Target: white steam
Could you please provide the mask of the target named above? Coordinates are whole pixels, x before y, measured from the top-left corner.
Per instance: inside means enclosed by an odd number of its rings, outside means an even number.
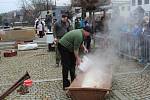
[[[103,49],[98,48],[94,53],[90,54],[83,58],[83,62],[79,68],[80,68],[85,75],[82,85],[82,87],[94,87],[96,88],[105,86],[106,83],[110,82],[113,69],[116,69],[114,66],[117,65],[118,65],[120,58],[119,60],[118,54],[120,46],[121,41],[123,43],[121,46],[122,48],[120,49],[127,49],[125,46],[126,43],[123,41],[122,41],[120,37],[125,34],[119,29],[121,28],[125,25],[127,25],[129,29],[129,30],[126,31],[131,31],[131,29],[135,23],[136,24],[139,19],[140,19],[141,22],[141,15],[139,14],[140,15],[137,21],[132,16],[124,18],[123,17],[119,17],[119,15],[116,16],[111,19],[108,20],[110,21],[104,21],[106,22],[111,22],[109,23],[108,23],[109,29],[109,34],[106,33],[106,36],[104,32],[104,34],[97,33],[100,37],[104,37],[104,41],[103,39],[101,40],[98,39],[96,43],[96,45],[101,45],[103,41],[104,43],[106,38],[107,39],[108,39],[110,43],[110,44],[106,49],[102,48]],[[135,12],[133,13],[137,13],[139,12]],[[136,18],[138,17],[137,15]],[[112,67],[113,65],[113,68]]]

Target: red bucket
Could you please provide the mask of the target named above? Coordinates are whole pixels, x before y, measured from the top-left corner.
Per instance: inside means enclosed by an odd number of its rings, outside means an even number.
[[[28,79],[29,80],[25,80],[23,85],[28,87],[32,86],[32,80]]]

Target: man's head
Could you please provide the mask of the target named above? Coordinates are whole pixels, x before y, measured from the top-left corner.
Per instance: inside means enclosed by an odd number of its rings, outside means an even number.
[[[64,14],[62,16],[62,20],[61,18],[62,22],[67,22],[68,18],[68,16]]]
[[[85,38],[90,35],[91,31],[91,28],[88,26],[87,26],[83,28],[83,34]]]

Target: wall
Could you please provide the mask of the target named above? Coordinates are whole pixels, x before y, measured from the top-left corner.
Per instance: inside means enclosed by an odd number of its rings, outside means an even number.
[[[130,2],[131,7],[131,11],[135,10],[138,6],[141,6],[145,11],[145,13],[149,13],[150,11],[150,2],[149,0],[149,4],[144,4],[144,0],[142,0],[142,5],[138,5],[137,1],[139,0],[136,0],[135,6],[132,5],[132,2]],[[133,0],[131,0],[131,1],[132,1]]]
[[[113,13],[111,14],[116,14],[116,13],[123,17],[128,17],[130,14],[130,2],[125,0],[120,1],[122,0],[114,0],[116,1],[112,1],[112,5]]]

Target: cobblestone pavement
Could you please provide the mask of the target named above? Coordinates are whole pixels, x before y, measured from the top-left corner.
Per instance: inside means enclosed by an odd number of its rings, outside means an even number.
[[[11,94],[11,95],[6,98],[8,100],[70,100],[65,94],[64,90],[63,92],[61,85],[62,87],[62,81],[60,80],[58,80],[56,81],[41,82],[37,82],[33,83],[33,84],[32,88],[29,89],[29,93],[24,95],[19,95],[16,91]]]
[[[16,57],[6,58],[2,57],[2,61],[0,63],[0,94],[2,93],[21,77],[21,76],[25,74],[26,71],[28,71],[33,81],[36,80],[33,85],[34,86],[30,89],[30,93],[32,94],[28,94],[23,96],[17,95],[17,93],[15,92],[7,98],[9,99],[7,100],[61,100],[61,99],[58,98],[63,98],[62,100],[65,100],[67,98],[62,90],[62,84],[61,79],[62,81],[61,71],[61,67],[55,67],[55,53],[53,52],[47,52],[47,51],[43,49],[38,49],[40,50],[24,51],[19,51],[17,56]],[[43,99],[44,97],[47,98],[52,98],[50,99]],[[47,82],[40,82],[42,81],[49,81]],[[54,98],[54,94],[55,96],[57,98]],[[51,96],[47,95],[50,94]],[[51,81],[52,80],[54,81]]]
[[[40,50],[26,51],[19,51],[17,56],[16,57],[6,58],[2,57],[2,61],[0,63],[0,71],[1,75],[0,80],[0,84],[12,83],[16,80],[20,78],[20,76],[24,75],[27,70],[31,76],[32,79],[35,80],[41,80],[48,79],[61,78],[61,67],[57,68],[55,66],[55,53],[53,52],[47,52],[47,51],[43,49],[38,49]]]
[[[115,76],[114,75],[113,90],[116,91],[117,91],[121,93],[123,97],[128,98],[127,100],[150,100],[150,89],[149,82],[150,84],[150,79],[149,75],[150,71],[147,71],[143,73],[134,73],[126,74],[122,74]]]
[[[108,100],[150,100],[150,85],[149,87],[150,79],[149,75],[150,71],[148,70],[147,70],[143,72],[141,72],[143,68],[143,67],[138,65],[136,62],[132,61],[129,61],[127,60],[124,62],[123,61],[120,63],[121,65],[116,67],[115,72],[113,75],[112,91],[108,97],[109,97]],[[127,61],[128,61],[129,62],[125,62]],[[122,64],[125,63],[127,64]],[[125,65],[127,66],[124,66]]]
[[[55,67],[55,53],[53,52],[48,52],[44,49],[37,49],[39,50],[25,51],[19,51],[17,57],[7,58],[2,57],[2,61],[0,63],[0,94],[2,93],[8,88],[17,80],[28,71],[31,77],[34,82],[32,87],[28,90],[31,92],[25,95],[19,95],[16,91],[6,98],[8,100],[69,100],[62,89],[61,67]],[[150,89],[149,84],[150,78],[148,77],[150,72],[146,72],[142,74],[128,74],[129,71],[132,72],[141,70],[142,68],[133,61],[128,61],[124,59],[120,59],[112,65],[115,73],[114,72],[113,79],[112,92],[109,93],[111,94],[107,96],[107,100],[150,100]]]

